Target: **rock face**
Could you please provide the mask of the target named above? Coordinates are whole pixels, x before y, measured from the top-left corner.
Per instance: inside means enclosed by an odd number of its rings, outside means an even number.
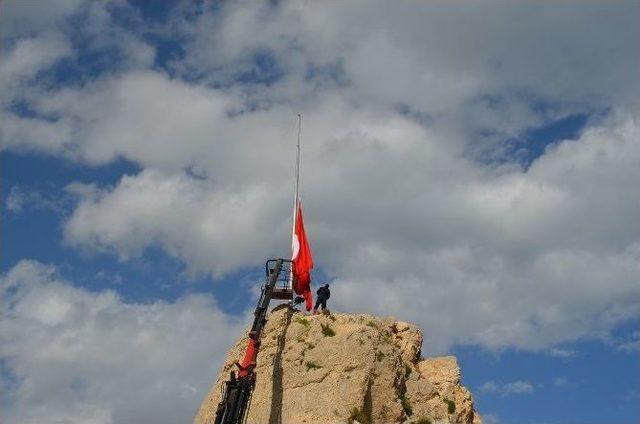
[[[461,383],[460,370],[454,356],[421,359],[422,332],[414,325],[389,318],[379,318],[368,315],[342,314],[307,316],[279,306],[271,312],[264,332],[256,369],[257,379],[247,418],[247,423],[412,423],[433,424],[458,423],[481,424],[481,419],[475,411],[471,394]],[[233,363],[241,358],[247,343],[246,336],[231,349],[219,376],[204,400],[193,424],[213,424],[223,385],[233,367]]]

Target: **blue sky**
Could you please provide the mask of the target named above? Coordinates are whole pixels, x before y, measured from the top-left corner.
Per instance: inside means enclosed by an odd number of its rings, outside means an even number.
[[[574,4],[402,5],[391,11],[384,4],[314,5],[303,2],[210,4],[206,2],[91,2],[71,0],[40,4],[2,3],[3,62],[0,66],[2,221],[0,360],[1,409],[5,422],[178,422],[191,420],[229,346],[248,322],[267,257],[287,256],[297,112],[304,114],[302,188],[307,229],[315,256],[314,281],[332,281],[332,308],[342,312],[366,312],[416,322],[425,331],[424,354],[455,354],[481,414],[487,423],[631,423],[640,422],[640,232],[637,200],[640,118],[638,104],[638,4],[633,2]]]

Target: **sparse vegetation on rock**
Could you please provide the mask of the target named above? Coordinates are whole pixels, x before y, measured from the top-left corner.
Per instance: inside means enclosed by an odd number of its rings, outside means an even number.
[[[409,401],[403,393],[399,398],[401,402],[402,407],[404,411],[407,416],[411,416],[413,414],[413,410]]]
[[[454,401],[445,398],[444,401],[447,405],[447,409],[449,414],[451,414],[455,413],[456,409],[456,406]]]
[[[328,324],[321,324],[321,328],[322,334],[326,337],[331,337],[335,336],[336,333],[335,332]]]
[[[295,320],[295,322],[300,324],[306,327],[308,327],[310,324],[309,320],[303,317],[297,317]]]
[[[304,363],[306,364],[307,369],[319,369],[323,368],[322,365],[321,365],[316,362],[312,361],[308,361]]]

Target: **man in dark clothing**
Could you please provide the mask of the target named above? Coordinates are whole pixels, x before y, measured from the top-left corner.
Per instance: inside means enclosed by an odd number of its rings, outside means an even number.
[[[317,298],[315,306],[312,313],[316,314],[317,312],[318,307],[321,306],[323,311],[326,310],[326,303],[330,296],[329,284],[325,284],[324,286],[320,287],[317,291]]]

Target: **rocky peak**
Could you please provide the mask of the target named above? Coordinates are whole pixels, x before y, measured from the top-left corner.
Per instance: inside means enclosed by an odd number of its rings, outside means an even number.
[[[270,314],[264,332],[256,369],[257,379],[247,418],[248,423],[430,423],[434,424],[455,423],[481,424],[481,419],[474,409],[472,395],[461,383],[460,370],[454,356],[421,358],[423,336],[417,326],[389,318],[381,318],[363,314],[326,314],[307,316],[284,307],[277,307]],[[204,400],[193,424],[213,423],[223,384],[228,377],[233,365],[243,354],[247,341],[245,336],[230,350],[219,376]]]

